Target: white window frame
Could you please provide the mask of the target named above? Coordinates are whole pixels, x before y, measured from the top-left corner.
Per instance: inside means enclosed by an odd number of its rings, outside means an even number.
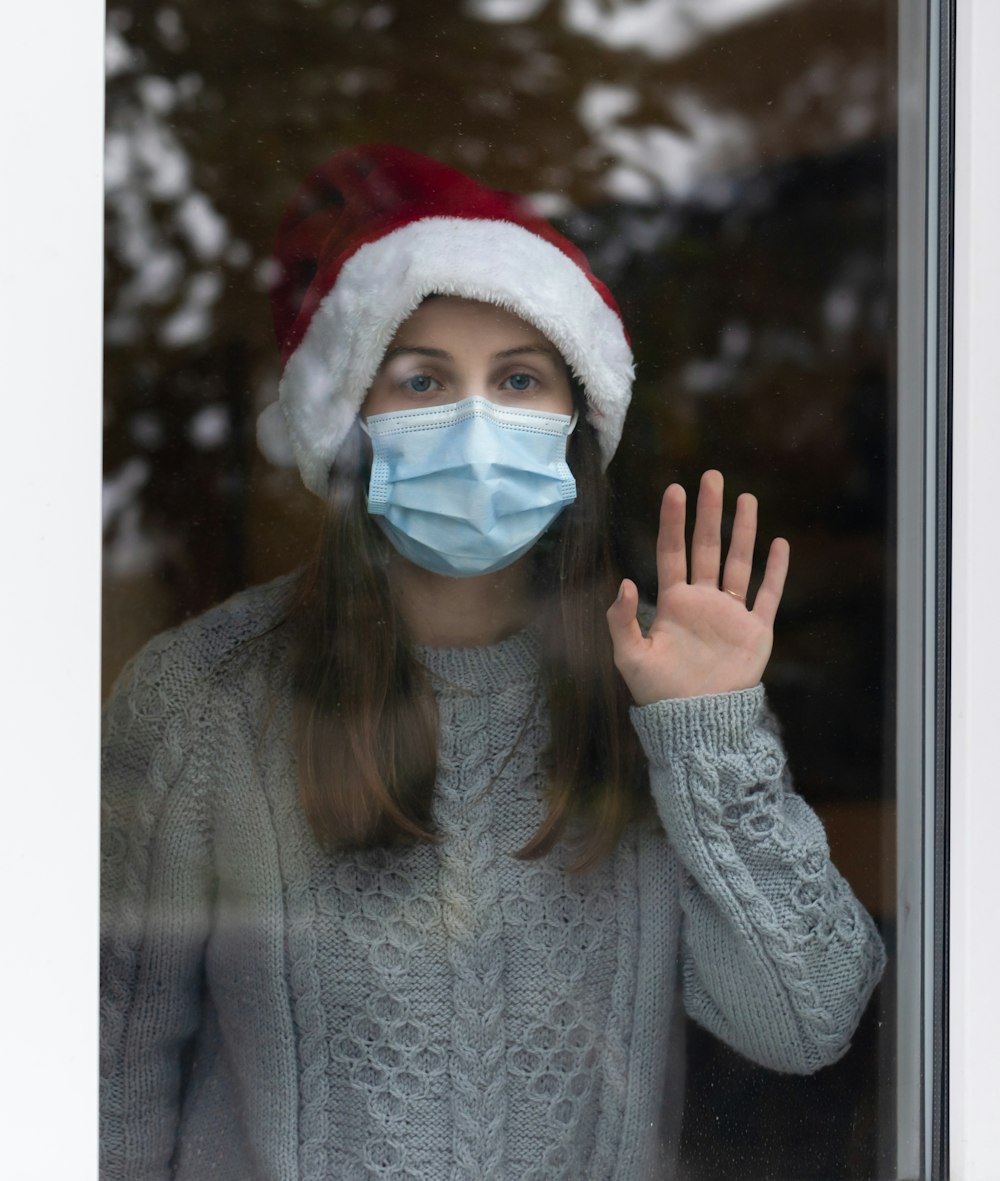
[[[97,1176],[86,1164],[96,1133],[96,703],[98,698],[100,418],[101,151],[104,7],[99,0],[58,0],[45,5],[21,5],[4,20],[2,55],[4,281],[2,285],[3,378],[2,461],[4,667],[8,699],[4,705],[2,915],[7,969],[3,974],[5,1068],[0,1074],[4,1169],[24,1180]],[[994,1181],[1000,1174],[1000,1011],[993,996],[1000,971],[1000,884],[995,834],[1000,832],[1000,784],[996,773],[1000,658],[1000,454],[1000,226],[995,213],[1000,186],[997,125],[1000,121],[1000,4],[995,0],[955,0],[956,42],[953,360],[950,748],[950,846],[948,1156],[951,1181]]]
[[[0,929],[3,933],[2,1005],[4,1066],[0,1071],[0,1172],[19,1181],[96,1177],[97,908],[98,766],[102,278],[102,163],[104,12],[101,0],[59,0],[44,4],[19,4],[5,8],[0,39],[0,105],[2,262],[0,288],[0,511],[3,697],[0,730]]]
[[[1000,44],[1000,6],[993,0],[958,0],[956,27],[955,172],[953,338],[953,442],[951,604],[951,669],[949,1031],[949,1152],[951,1181],[994,1181],[1000,1174],[1000,1010],[996,1002],[996,982],[1000,968],[1000,853],[995,840],[1000,828],[1000,778],[997,753],[1000,710],[997,670],[1000,665],[1000,453],[1000,223],[998,219],[1000,88],[997,48]]]

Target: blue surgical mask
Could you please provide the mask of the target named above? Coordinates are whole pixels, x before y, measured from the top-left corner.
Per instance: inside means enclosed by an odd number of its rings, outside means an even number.
[[[566,442],[577,417],[497,405],[487,399],[472,397],[452,404],[372,415],[362,425],[372,439],[373,459],[367,507],[400,555],[432,572],[458,577],[489,573],[509,565],[529,549],[576,494],[575,482],[566,460]]]

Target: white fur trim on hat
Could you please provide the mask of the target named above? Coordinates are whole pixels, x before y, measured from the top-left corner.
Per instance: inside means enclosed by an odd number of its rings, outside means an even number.
[[[588,402],[587,417],[597,431],[605,467],[617,447],[630,397],[633,372],[632,356],[620,317],[605,304],[583,270],[556,246],[512,221],[431,217],[410,223],[361,248],[344,263],[334,285],[317,307],[303,338],[286,363],[278,391],[296,461],[307,488],[325,499],[333,459],[356,417],[396,330],[428,294],[454,295],[498,305],[532,324],[557,348],[585,389]]]

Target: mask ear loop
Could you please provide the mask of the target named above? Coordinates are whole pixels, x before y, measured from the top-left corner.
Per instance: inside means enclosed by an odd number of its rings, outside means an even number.
[[[369,440],[369,444],[367,448],[367,462],[362,455],[362,446],[358,440],[355,445],[357,465],[359,472],[367,466],[367,475],[361,483],[365,506],[367,508],[370,486],[372,454],[371,435],[366,422],[359,413],[355,418],[347,434],[341,444],[330,471],[330,479],[332,479],[333,468],[351,442],[351,437],[355,428],[359,428]]]

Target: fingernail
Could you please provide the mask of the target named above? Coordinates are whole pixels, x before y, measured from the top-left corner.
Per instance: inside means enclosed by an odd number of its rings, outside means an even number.
[[[625,582],[623,580],[620,585],[616,601],[621,601],[624,595],[625,586]]]

